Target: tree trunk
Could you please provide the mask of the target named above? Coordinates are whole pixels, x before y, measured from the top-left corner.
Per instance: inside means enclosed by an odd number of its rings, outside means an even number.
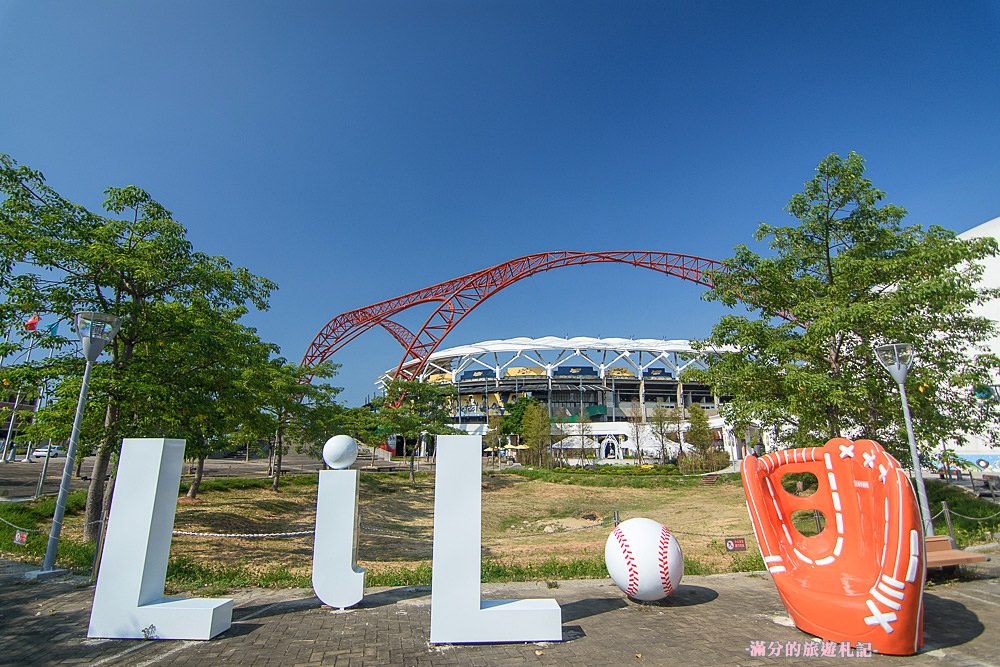
[[[273,474],[272,479],[272,491],[277,492],[279,491],[279,485],[282,463],[283,438],[279,430],[275,437]]]
[[[107,405],[104,426],[105,439],[98,448],[88,490],[88,494],[86,502],[84,534],[87,541],[96,542],[100,536],[100,521],[103,515],[106,485],[105,480],[111,458],[113,446],[111,438],[111,428],[118,420],[118,406],[112,399]]]
[[[105,480],[110,459],[110,449],[103,447],[97,453],[89,484],[86,504],[84,534],[86,541],[96,542],[99,537],[100,529],[99,523],[104,506]]]
[[[205,459],[205,454],[198,457],[194,478],[187,493],[187,497],[194,500],[197,496],[202,478]]]
[[[107,519],[109,515],[112,500],[117,477],[117,471],[118,461],[114,457],[110,457],[108,466],[110,470],[109,479],[106,485],[102,505],[102,521]]]
[[[409,479],[410,483],[415,482],[415,461],[416,447],[412,447],[410,450],[409,465]]]

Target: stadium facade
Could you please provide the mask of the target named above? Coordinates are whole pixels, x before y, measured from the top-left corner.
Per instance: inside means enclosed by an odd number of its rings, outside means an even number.
[[[635,457],[637,439],[644,456],[657,457],[662,453],[661,440],[655,437],[651,423],[655,409],[700,406],[706,411],[716,444],[728,452],[733,461],[741,458],[743,444],[718,413],[723,398],[713,394],[710,386],[680,382],[681,373],[690,368],[703,367],[704,353],[694,349],[688,340],[673,340],[575,337],[520,338],[481,342],[435,351],[417,377],[421,382],[454,384],[457,396],[451,407],[452,426],[470,434],[485,435],[490,421],[503,416],[520,397],[538,399],[548,410],[557,447],[578,450],[585,446],[597,459],[618,459]],[[668,455],[676,455],[678,442],[667,443]],[[382,389],[390,381],[390,371],[378,379]]]

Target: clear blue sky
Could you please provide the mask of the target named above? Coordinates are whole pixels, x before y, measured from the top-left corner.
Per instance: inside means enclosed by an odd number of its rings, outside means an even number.
[[[52,186],[76,201],[98,208],[104,187],[137,183],[175,213],[199,250],[223,255],[280,284],[270,309],[247,320],[296,362],[322,324],[337,314],[528,253],[552,250],[650,249],[726,258],[737,243],[749,243],[759,222],[792,224],[782,208],[827,153],[855,150],[867,158],[870,178],[919,225],[939,224],[959,232],[1000,215],[1000,4],[993,2],[559,2],[555,1],[161,2],[0,2],[0,150],[45,173]],[[602,265],[565,269],[526,280],[479,306],[443,345],[522,335],[578,335],[686,338],[704,336],[722,312],[695,285],[635,269]],[[345,402],[355,405],[370,393],[375,375],[397,363],[401,351],[387,333],[373,330],[338,354]],[[400,320],[415,329],[431,311],[422,310]]]

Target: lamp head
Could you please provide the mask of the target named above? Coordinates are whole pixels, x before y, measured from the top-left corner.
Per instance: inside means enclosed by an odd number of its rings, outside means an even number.
[[[880,346],[875,349],[876,357],[880,363],[889,373],[898,384],[903,384],[913,361],[913,346],[910,344],[903,344],[893,343]]]
[[[90,362],[96,361],[107,344],[114,338],[120,327],[121,319],[117,316],[89,311],[84,311],[77,314],[76,319],[76,329],[82,343],[84,355]]]

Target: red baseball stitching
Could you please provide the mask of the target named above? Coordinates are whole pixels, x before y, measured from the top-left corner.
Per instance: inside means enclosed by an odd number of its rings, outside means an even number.
[[[616,527],[613,534],[616,538],[626,562],[628,570],[628,586],[626,591],[629,596],[635,596],[638,591],[638,571],[635,565],[635,559],[626,537],[619,527]]]
[[[664,592],[668,595],[672,594],[674,590],[670,581],[669,564],[669,549],[671,534],[668,529],[664,526],[661,531],[659,545],[659,565],[661,582]]]

